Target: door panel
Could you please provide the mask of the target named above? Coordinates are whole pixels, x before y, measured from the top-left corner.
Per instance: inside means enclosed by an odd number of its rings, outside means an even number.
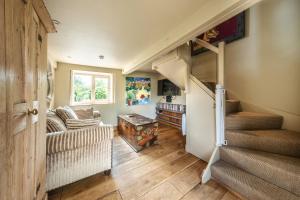
[[[26,1],[22,0],[0,0],[0,88],[1,89],[0,98],[1,102],[0,107],[0,171],[1,175],[0,184],[0,199],[9,200],[26,200],[41,199],[45,197],[46,150],[45,119],[45,113],[39,113],[41,110],[46,111],[46,88],[44,88],[46,81],[46,70],[47,65],[45,62],[47,54],[46,49],[47,42],[46,33],[33,9],[31,0]],[[43,121],[39,120],[42,116]]]
[[[6,100],[6,82],[5,51],[5,14],[4,9],[5,7],[4,0],[0,0],[0,92],[1,90],[0,97],[0,131],[0,171],[0,196],[1,198],[6,200],[7,198],[7,191],[6,186],[7,188],[8,172],[8,167],[7,163],[8,163],[6,159],[8,154],[7,148],[7,144],[8,136],[6,131],[3,130],[7,130],[7,123]]]
[[[34,11],[33,6],[27,8],[26,12],[27,16],[26,28],[27,32],[26,43],[26,54],[27,52],[25,68],[26,77],[25,75],[26,95],[26,99],[29,105],[28,112],[28,122],[27,120],[28,132],[27,145],[26,147],[28,155],[28,166],[27,173],[31,175],[28,178],[28,183],[33,190],[29,196],[30,199],[36,198],[37,179],[36,168],[36,146],[40,143],[36,140],[36,136],[41,133],[39,129],[39,111],[38,84],[39,74],[38,55],[40,50],[39,47],[38,35],[39,29],[39,20],[37,16]]]
[[[38,88],[37,92],[39,104],[39,110],[45,112],[39,112],[39,121],[38,123],[39,131],[36,132],[36,162],[35,160],[36,165],[35,169],[36,177],[36,183],[37,199],[43,199],[46,193],[46,133],[46,113],[47,107],[46,103],[47,91],[47,34],[45,29],[40,22],[39,26],[38,39],[38,53],[37,57],[38,73],[38,81],[37,88]]]
[[[31,174],[27,174],[26,168],[27,170],[26,143],[28,134],[27,125],[24,129],[24,125],[14,124],[14,117],[19,114],[13,111],[20,111],[17,108],[19,103],[26,103],[24,83],[25,83],[24,75],[25,59],[25,16],[25,4],[19,0],[5,0],[5,40],[6,62],[5,62],[7,78],[6,85],[7,83],[7,112],[8,118],[6,138],[7,158],[6,162],[7,166],[7,173],[8,177],[7,182],[7,199],[22,199],[23,197],[28,198],[30,189],[28,187],[27,178]],[[24,117],[27,122],[26,116],[25,115],[17,120],[24,123]],[[15,127],[22,127],[20,128],[15,130]]]

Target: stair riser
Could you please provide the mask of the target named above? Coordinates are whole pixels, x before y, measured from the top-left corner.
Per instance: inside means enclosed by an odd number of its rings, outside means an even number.
[[[226,127],[226,129],[231,130],[258,130],[277,129],[281,129],[281,128],[283,121],[282,117],[267,118],[259,117],[248,117],[250,118],[244,117],[226,117],[226,123],[225,121]]]
[[[300,143],[297,141],[286,141],[271,137],[267,137],[257,136],[252,134],[233,132],[235,131],[226,131],[225,136],[227,143],[228,146],[232,146],[246,148],[254,150],[258,150],[273,153],[296,157],[300,157]]]
[[[240,108],[240,102],[236,101],[226,101],[226,115],[230,114],[231,113],[239,112]]]
[[[259,158],[252,156],[249,154],[240,153],[239,151],[235,151],[228,148],[220,148],[220,153],[221,159],[228,163],[241,169],[265,180],[271,183],[287,190],[297,195],[300,195],[300,181],[300,176],[296,177],[297,171],[296,173],[296,168],[284,169],[274,166],[272,166],[268,163],[263,161],[265,158]]]

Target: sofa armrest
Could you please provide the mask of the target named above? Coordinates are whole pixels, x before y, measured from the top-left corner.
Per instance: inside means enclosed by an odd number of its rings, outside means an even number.
[[[48,133],[47,136],[47,154],[52,154],[79,148],[85,146],[87,146],[95,144],[105,140],[112,140],[113,138],[113,127],[110,125],[100,125],[102,126],[91,127],[82,129],[70,130],[69,130],[65,132],[60,132]]]

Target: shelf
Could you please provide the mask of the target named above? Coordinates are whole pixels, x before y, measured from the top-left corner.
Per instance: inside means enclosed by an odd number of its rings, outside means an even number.
[[[162,122],[176,126],[176,127],[181,129],[181,124],[179,124],[172,122],[159,118],[158,121],[162,121]]]
[[[162,124],[173,127],[177,129],[182,130],[181,127],[180,127],[176,125],[171,124],[167,122],[161,120],[161,121],[158,122],[161,124]]]
[[[177,119],[183,120],[182,119],[182,117],[178,117],[174,116],[161,113],[156,112],[158,113],[155,114],[160,115],[172,118]]]
[[[156,110],[161,110],[171,112],[183,114],[186,112],[184,111],[175,111],[173,110],[160,108],[156,107]]]

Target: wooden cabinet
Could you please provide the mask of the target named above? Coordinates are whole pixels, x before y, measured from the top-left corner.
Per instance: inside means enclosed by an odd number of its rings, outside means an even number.
[[[159,122],[160,123],[174,127],[181,130],[182,128],[182,116],[184,113],[184,112],[168,110],[169,109],[156,108],[157,119]]]
[[[0,198],[3,200],[20,199],[25,200],[42,199],[46,198],[45,178],[46,176],[46,113],[46,94],[47,46],[47,32],[53,32],[55,29],[42,0],[0,0],[0,103],[0,189]]]

